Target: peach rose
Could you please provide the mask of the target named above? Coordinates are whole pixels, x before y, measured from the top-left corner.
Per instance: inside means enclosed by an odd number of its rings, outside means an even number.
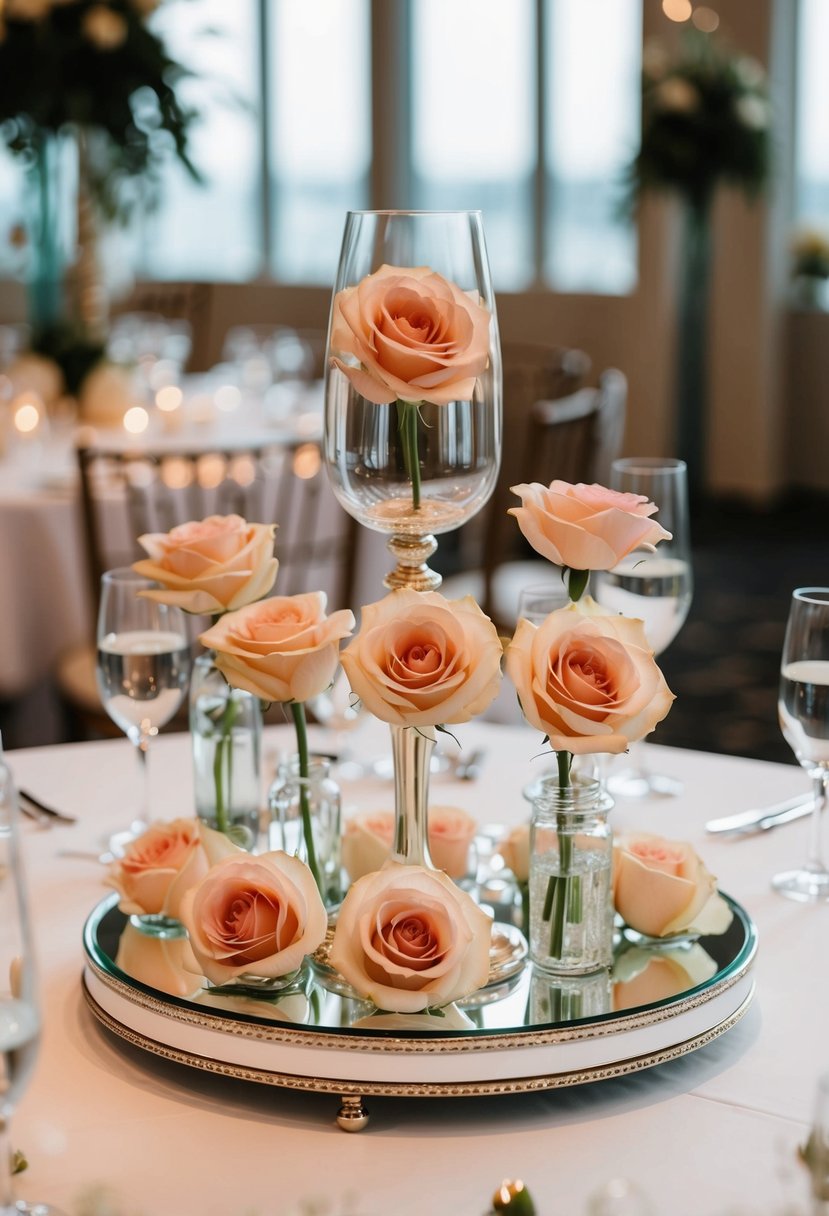
[[[328,961],[362,995],[372,1000],[379,1008],[392,1012],[411,1013],[446,1005],[480,988],[487,982],[492,922],[488,916],[442,872],[390,862],[381,870],[361,878],[350,888],[340,910]]]
[[[343,865],[352,882],[381,868],[388,858],[392,847],[394,831],[394,815],[392,811],[381,810],[361,813],[350,818],[345,825],[342,846]],[[428,849],[434,865],[455,880],[467,874],[469,850],[477,828],[477,821],[461,808],[430,805],[428,809]]]
[[[133,568],[137,573],[161,584],[163,589],[144,593],[161,603],[174,604],[193,614],[214,614],[237,609],[259,599],[271,589],[279,565],[273,554],[274,525],[249,524],[238,515],[209,517],[199,522],[192,521],[173,528],[169,533],[144,534],[138,540],[150,557],[134,563]]]
[[[539,483],[523,484],[511,487],[511,491],[521,498],[522,505],[508,510],[517,519],[521,532],[538,553],[557,565],[578,570],[609,570],[636,548],[653,549],[658,542],[672,536],[650,517],[659,509],[644,496],[616,491],[597,485],[575,484],[554,480],[548,488]]]
[[[167,822],[156,822],[126,846],[125,854],[109,866],[107,882],[119,892],[119,908],[127,915],[162,914],[176,918],[180,916],[180,902],[187,888],[199,882],[208,869],[207,859],[202,850],[199,822],[192,818],[182,818]]]
[[[494,625],[470,596],[450,602],[438,593],[426,593],[399,588],[379,602],[363,607],[361,629],[340,658],[353,692],[374,716],[393,725],[427,726],[468,721],[491,704],[499,690],[502,647]]]
[[[126,975],[150,987],[171,995],[183,998],[191,998],[199,992],[204,982],[196,964],[187,937],[169,938],[154,937],[145,933],[128,921],[121,932],[115,963]]]
[[[512,828],[507,837],[499,844],[497,851],[503,859],[505,864],[512,872],[518,882],[526,883],[529,879],[530,847],[530,826],[528,822]]]
[[[333,303],[331,346],[334,352],[357,359],[359,366],[350,365],[336,356],[330,361],[346,375],[360,395],[378,405],[398,400],[425,401],[438,405],[473,398],[476,377],[486,369],[489,359],[491,314],[487,308],[451,282],[426,267],[398,268],[384,265],[357,285],[338,292]]]
[[[326,617],[326,596],[322,591],[293,596],[274,596],[226,615],[199,637],[202,644],[215,649],[217,665],[230,685],[248,691],[266,702],[302,702],[319,695],[332,684],[339,660],[339,640],[350,635],[355,623],[351,610],[341,610]]]
[[[182,901],[180,916],[188,931],[193,952],[206,978],[216,984],[223,984],[245,974],[261,978],[277,978],[296,972],[305,957],[320,945],[327,930],[327,916],[311,872],[303,862],[282,852],[272,852],[255,856],[239,853],[227,854],[212,867],[197,887],[189,890]]]
[[[697,942],[689,947],[667,949],[661,946],[655,949],[635,948],[623,951],[615,961],[612,974],[612,1010],[617,1011],[635,1008],[669,999],[707,981],[716,973],[717,964]]]
[[[506,671],[516,688],[523,713],[531,724],[545,733],[555,751],[565,750],[575,754],[601,752],[618,754],[626,750],[629,744],[646,736],[666,715],[674,699],[646,641],[642,621],[604,614],[589,596],[579,602],[555,611],[538,627],[522,618],[507,649]]]
[[[679,933],[720,934],[727,929],[734,915],[717,891],[716,880],[708,871],[690,844],[645,834],[621,835],[614,840],[613,897],[616,911],[630,928],[649,936],[657,938]]]

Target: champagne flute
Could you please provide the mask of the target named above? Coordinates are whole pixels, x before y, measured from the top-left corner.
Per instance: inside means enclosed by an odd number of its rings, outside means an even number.
[[[607,610],[643,620],[647,639],[657,656],[664,652],[682,627],[691,605],[693,587],[689,527],[687,469],[684,460],[636,457],[616,460],[611,467],[611,489],[643,496],[658,506],[657,520],[671,535],[671,539],[660,542],[655,551],[636,549],[609,571],[595,572],[592,581],[595,598]],[[608,786],[612,793],[627,797],[644,797],[650,794],[674,795],[681,792],[681,783],[672,777],[648,772],[643,761],[641,745],[634,745],[634,759],[631,768],[610,778]]]
[[[807,587],[795,590],[792,595],[782,656],[778,708],[781,730],[799,762],[811,776],[814,787],[814,804],[807,860],[801,868],[775,875],[772,886],[786,897],[804,902],[815,902],[829,899],[829,873],[822,857],[821,828],[827,801],[827,780],[829,776],[829,588]]]
[[[181,609],[143,597],[141,593],[156,588],[155,582],[138,575],[128,566],[104,572],[101,581],[101,598],[98,619],[97,682],[103,705],[110,718],[123,730],[134,746],[141,771],[141,801],[138,813],[128,828],[114,834],[109,841],[110,851],[117,855],[149,825],[148,749],[150,741],[175,714],[183,701],[189,676],[190,656],[185,621]]]
[[[28,1204],[15,1198],[11,1170],[10,1121],[20,1096],[27,1084],[34,1066],[40,1034],[40,1018],[30,920],[20,854],[17,799],[10,773],[3,760],[0,741],[0,1216],[19,1216],[22,1212],[40,1216],[63,1216],[57,1208],[39,1203]]]

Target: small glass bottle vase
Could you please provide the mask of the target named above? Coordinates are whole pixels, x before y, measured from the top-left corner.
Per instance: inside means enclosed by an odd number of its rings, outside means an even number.
[[[339,787],[330,775],[329,761],[316,757],[310,759],[308,777],[300,777],[298,755],[294,754],[280,763],[268,797],[271,819],[269,835],[269,846],[297,856],[308,863],[308,856],[304,826],[303,800],[310,820],[316,862],[322,883],[323,902],[328,910],[337,907],[343,898],[341,859],[341,801]]]
[[[190,727],[193,749],[195,799],[197,816],[209,827],[222,832],[241,847],[252,850],[258,838],[260,814],[260,764],[262,712],[258,698],[243,690],[231,687],[215,664],[213,652],[208,651],[196,658],[191,676],[190,695]]]
[[[562,789],[554,776],[543,780],[533,801],[530,844],[530,955],[534,964],[545,972],[558,975],[586,974],[610,966],[612,959],[613,910],[611,887],[612,834],[606,818],[614,803],[598,780],[578,778]]]

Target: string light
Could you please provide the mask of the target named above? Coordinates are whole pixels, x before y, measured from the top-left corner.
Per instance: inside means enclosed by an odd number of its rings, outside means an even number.
[[[662,5],[663,11],[666,17],[671,20],[680,23],[687,21],[692,16],[693,8],[691,0],[662,0]]]

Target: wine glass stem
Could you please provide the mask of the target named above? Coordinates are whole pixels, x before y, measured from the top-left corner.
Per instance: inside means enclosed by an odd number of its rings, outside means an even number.
[[[140,734],[134,740],[135,748],[141,774],[140,783],[140,802],[136,822],[146,828],[150,823],[149,804],[149,775],[148,762],[149,740],[146,735]]]
[[[14,1196],[11,1165],[10,1121],[6,1115],[0,1115],[0,1216],[15,1216],[17,1210]]]
[[[811,826],[807,870],[816,873],[825,873],[826,869],[823,858],[822,841],[823,816],[826,808],[827,796],[827,773],[820,769],[817,773],[813,773],[814,804],[811,819]]]

